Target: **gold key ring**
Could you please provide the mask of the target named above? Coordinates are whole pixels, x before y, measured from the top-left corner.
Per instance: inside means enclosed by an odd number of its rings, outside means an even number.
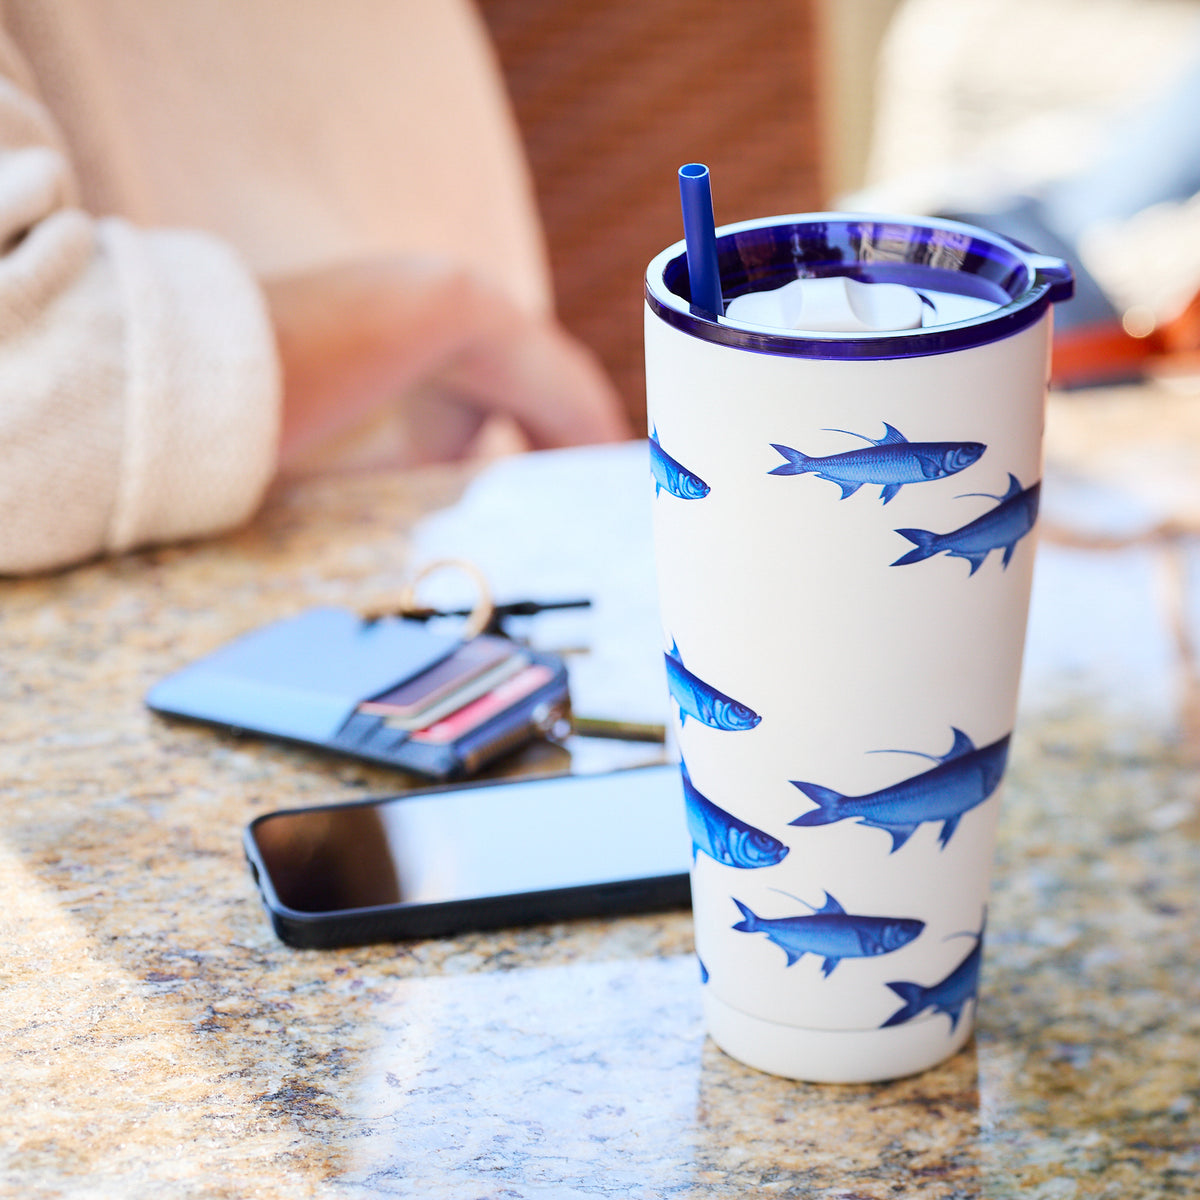
[[[408,613],[426,612],[427,608],[416,601],[417,585],[434,573],[446,569],[456,569],[467,575],[475,586],[477,599],[462,629],[462,639],[467,642],[482,633],[491,622],[495,606],[487,578],[477,565],[466,559],[446,558],[432,561],[420,567],[392,601],[373,605],[363,610],[364,620],[376,620],[385,615],[403,616]]]

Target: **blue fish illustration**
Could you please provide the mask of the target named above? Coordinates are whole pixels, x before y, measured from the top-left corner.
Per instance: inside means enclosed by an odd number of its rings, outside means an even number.
[[[944,534],[918,529],[899,529],[895,531],[915,544],[915,548],[896,560],[891,565],[903,565],[924,560],[942,552],[965,559],[971,563],[969,575],[973,575],[992,550],[1004,548],[1003,568],[1009,564],[1017,543],[1032,530],[1037,518],[1040,492],[1040,482],[1023,491],[1016,476],[1009,473],[1009,490],[1002,496],[987,496],[1000,501],[998,505],[980,517],[959,528]]]
[[[788,847],[769,834],[740,820],[715,804],[697,790],[691,780],[685,763],[680,762],[685,800],[687,827],[693,843],[693,860],[700,850],[720,863],[737,868],[752,869],[775,865],[789,853]]]
[[[892,952],[910,943],[922,932],[925,923],[917,919],[848,914],[834,898],[827,893],[825,904],[811,914],[780,918],[761,918],[746,905],[732,896],[744,919],[731,927],[738,932],[762,932],[785,952],[789,967],[807,953],[823,956],[822,974],[827,978],[843,958],[872,957]]]
[[[792,780],[793,785],[819,806],[790,822],[794,826],[820,826],[858,817],[862,824],[887,831],[893,839],[892,853],[899,849],[923,822],[943,822],[939,841],[943,849],[951,838],[963,814],[985,801],[997,787],[1006,766],[1010,734],[978,750],[966,734],[954,727],[954,742],[949,752],[941,757],[908,750],[896,752],[920,754],[935,761],[938,765],[897,784],[863,796],[849,797],[820,785]]]
[[[690,471],[662,449],[655,426],[649,437],[651,471],[655,482],[655,496],[664,489],[670,494],[681,499],[702,499],[710,493],[710,486],[696,474]]]
[[[986,450],[985,444],[974,442],[910,442],[894,427],[886,423],[884,437],[877,440],[846,430],[826,430],[860,438],[871,445],[860,449],[822,457],[813,457],[783,445],[771,444],[787,461],[771,470],[769,474],[790,475],[810,473],[839,485],[845,500],[865,484],[882,484],[881,498],[884,504],[889,503],[904,485],[939,479],[955,474],[976,462]]]
[[[904,1002],[903,1006],[884,1022],[882,1028],[907,1022],[929,1008],[950,1017],[952,1034],[966,1004],[977,996],[979,974],[982,961],[983,938],[981,933],[976,938],[975,946],[950,974],[935,984],[926,986],[913,982],[895,981],[887,984]]]
[[[712,728],[733,731],[749,730],[758,725],[763,718],[749,707],[718,691],[684,668],[677,645],[673,641],[671,651],[664,655],[669,689],[679,707],[681,726],[689,716]]]

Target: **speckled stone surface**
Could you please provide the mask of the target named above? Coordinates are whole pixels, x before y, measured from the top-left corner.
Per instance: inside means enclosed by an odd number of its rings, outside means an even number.
[[[1051,422],[1046,514],[1022,711],[1004,805],[977,1036],[956,1058],[916,1078],[878,1086],[812,1086],[768,1077],[731,1061],[704,1038],[687,914],[593,921],[333,952],[294,952],[274,940],[241,858],[240,831],[251,817],[274,808],[397,790],[397,774],[152,716],[140,698],[158,677],[255,624],[315,603],[353,603],[403,580],[406,531],[422,511],[454,501],[463,477],[453,472],[319,481],[278,496],[250,529],[216,542],[137,555],[38,580],[0,581],[0,781],[5,815],[0,845],[0,1190],[16,1197],[574,1197],[734,1197],[1135,1199],[1200,1194],[1200,668],[1200,550],[1185,463],[1176,504],[1148,452],[1137,461],[1163,518],[1133,520],[1149,502],[1115,487],[1104,455],[1154,423],[1179,458],[1177,429],[1200,400],[1144,390],[1060,402]],[[566,752],[545,748],[525,760],[531,769],[564,769]],[[1101,444],[1084,455],[1077,429]]]

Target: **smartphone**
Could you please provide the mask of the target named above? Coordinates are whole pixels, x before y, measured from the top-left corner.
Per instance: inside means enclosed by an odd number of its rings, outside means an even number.
[[[399,796],[269,813],[254,820],[244,832],[244,850],[276,933],[283,942],[299,948],[323,948],[426,937],[571,918],[688,907],[691,843],[686,826],[680,772],[676,765],[652,765],[593,775],[539,777],[424,789]]]

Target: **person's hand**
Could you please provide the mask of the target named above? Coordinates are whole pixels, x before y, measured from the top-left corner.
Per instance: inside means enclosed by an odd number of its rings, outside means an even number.
[[[284,407],[279,459],[285,473],[317,448],[365,423],[384,409],[401,406],[408,435],[407,462],[450,461],[463,455],[490,414],[513,417],[533,449],[621,440],[633,434],[616,392],[589,352],[550,318],[531,315],[463,269],[432,261],[392,257],[348,263],[266,280],[263,285],[278,344],[284,375]]]

